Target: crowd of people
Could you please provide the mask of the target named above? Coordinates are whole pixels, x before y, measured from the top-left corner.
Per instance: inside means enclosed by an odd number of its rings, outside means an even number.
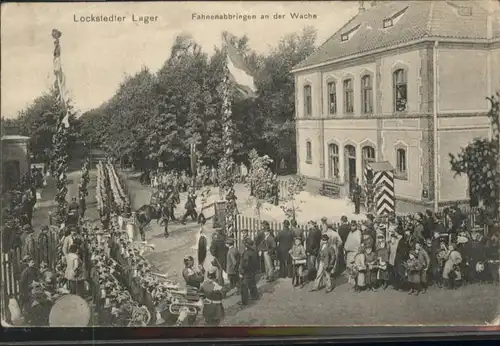
[[[326,293],[334,290],[339,275],[346,274],[354,292],[370,290],[385,290],[389,287],[417,295],[426,293],[429,286],[434,285],[441,288],[455,289],[466,283],[499,283],[500,227],[495,223],[490,224],[486,235],[483,227],[466,228],[466,218],[459,208],[450,208],[441,213],[428,212],[402,218],[391,215],[381,223],[369,214],[364,222],[350,221],[344,215],[339,224],[333,224],[323,217],[320,222],[310,221],[305,229],[297,226],[297,222],[285,220],[280,231],[272,231],[266,220],[253,240],[249,231],[241,229],[241,241],[236,248],[234,240],[225,236],[222,230],[216,232],[210,250],[216,260],[214,264],[227,273],[232,287],[237,287],[241,294],[241,304],[248,304],[248,296],[256,298],[255,274],[262,272],[266,281],[274,281],[277,277],[292,278],[292,285],[303,287],[310,282],[310,291],[316,291],[326,287]]]
[[[22,258],[17,275],[19,285],[19,309],[11,306],[10,321],[18,321],[21,315],[27,325],[48,325],[49,312],[57,298],[65,294],[73,294],[85,297],[89,289],[87,281],[86,259],[84,248],[84,242],[78,231],[78,221],[81,216],[79,209],[79,205],[74,198],[68,206],[66,223],[61,224],[57,232],[57,237],[59,241],[57,248],[50,248],[49,243],[49,234],[50,230],[48,225],[41,226],[40,231],[36,237],[33,227],[29,224],[24,224],[23,231],[17,242],[9,244],[11,250],[20,247]],[[4,229],[4,234],[12,234],[16,232],[7,225]],[[49,270],[49,262],[56,260],[55,270]],[[57,251],[54,257],[49,251]]]

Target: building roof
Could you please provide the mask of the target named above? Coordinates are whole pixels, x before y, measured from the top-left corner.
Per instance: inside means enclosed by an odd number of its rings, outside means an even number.
[[[491,0],[455,0],[451,1],[396,1],[382,2],[357,14],[307,58],[293,68],[300,69],[337,59],[426,38],[481,39],[496,38],[500,37],[500,2]],[[383,21],[392,17],[399,13],[403,13],[394,19],[393,27],[384,28]],[[340,37],[354,30],[347,41],[342,41]],[[470,15],[464,15],[468,8],[470,8]],[[488,13],[492,14],[488,24]]]

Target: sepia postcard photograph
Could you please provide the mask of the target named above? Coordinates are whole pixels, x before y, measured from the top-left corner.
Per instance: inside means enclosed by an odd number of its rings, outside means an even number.
[[[1,7],[1,323],[3,327],[42,327],[397,326],[500,326],[500,0],[431,0],[427,1],[280,1],[5,3]]]

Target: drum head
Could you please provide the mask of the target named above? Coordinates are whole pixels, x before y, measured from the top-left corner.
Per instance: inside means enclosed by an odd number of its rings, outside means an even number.
[[[49,326],[54,327],[87,327],[90,321],[90,309],[88,303],[82,298],[76,295],[64,295],[55,302],[50,312],[49,319]]]

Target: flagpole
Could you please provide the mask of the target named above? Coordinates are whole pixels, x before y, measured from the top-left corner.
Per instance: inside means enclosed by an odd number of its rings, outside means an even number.
[[[68,191],[67,186],[67,173],[69,157],[68,154],[68,123],[69,109],[65,100],[64,79],[61,66],[61,49],[59,41],[62,34],[56,29],[52,29],[52,35],[54,42],[54,53],[53,55],[54,61],[55,89],[59,105],[58,110],[57,126],[56,131],[53,137],[53,147],[51,161],[52,171],[55,175],[56,179],[57,192],[55,198],[57,206],[57,213],[58,223],[63,223],[66,219],[67,207],[66,195]]]
[[[225,39],[223,39],[223,53],[225,57],[223,68],[223,79],[221,84],[222,104],[222,136],[224,152],[219,167],[219,187],[221,196],[225,199],[226,203],[225,218],[225,229],[226,235],[233,236],[235,224],[235,213],[236,209],[234,204],[234,200],[228,200],[228,195],[234,188],[234,165],[233,155],[234,151],[233,132],[232,106],[230,90],[230,75],[227,62],[228,56]]]

